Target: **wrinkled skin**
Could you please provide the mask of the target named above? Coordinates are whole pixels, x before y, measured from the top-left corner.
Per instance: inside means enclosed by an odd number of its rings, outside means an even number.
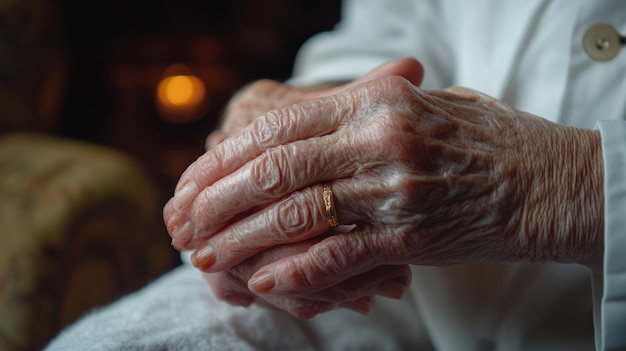
[[[346,280],[334,286],[314,292],[308,292],[297,294],[279,294],[271,292],[259,292],[255,294],[251,293],[247,286],[247,281],[259,268],[280,258],[303,253],[315,243],[322,239],[313,239],[299,243],[281,246],[256,255],[252,258],[223,272],[213,273],[203,273],[214,292],[215,296],[232,304],[246,306],[254,302],[265,303],[285,311],[299,318],[310,318],[320,313],[340,307],[347,308],[365,314],[369,312],[374,302],[374,296],[378,295],[393,298],[400,298],[406,290],[411,279],[409,266],[403,265],[380,266],[364,273]]]
[[[224,140],[192,164],[181,177],[174,196],[163,211],[174,244],[181,249],[195,249],[194,264],[207,273],[230,269],[274,247],[291,243],[304,243],[307,250],[257,264],[247,286],[253,293],[277,296],[312,296],[379,267],[412,264],[443,265],[479,262],[549,261],[576,262],[597,268],[602,255],[602,172],[599,132],[556,125],[543,119],[513,109],[492,98],[467,89],[453,88],[443,91],[424,91],[400,76],[385,76],[355,85],[342,92],[273,110],[252,121],[244,130]],[[347,233],[329,234],[319,183],[332,180],[339,222],[357,226]]]
[[[299,296],[267,293],[254,294],[247,288],[247,282],[254,272],[264,265],[293,254],[305,252],[312,244],[321,240],[320,238],[269,249],[225,271],[203,274],[217,297],[232,304],[246,306],[254,302],[267,303],[300,318],[309,318],[319,313],[339,307],[347,308],[367,315],[374,301],[373,296],[378,295],[398,299],[407,289],[411,280],[409,265],[381,266],[354,277],[336,286],[319,292],[303,294]],[[391,75],[398,75],[404,77],[415,84],[419,84],[423,75],[422,67],[416,60],[408,58],[394,61],[380,66],[355,81],[342,85],[334,83],[322,84],[311,87],[295,87],[269,80],[258,81],[245,88],[233,97],[227,108],[221,128],[210,134],[207,140],[206,147],[209,151],[226,138],[235,134],[248,125],[257,117],[271,110],[304,101],[335,94],[367,81]]]

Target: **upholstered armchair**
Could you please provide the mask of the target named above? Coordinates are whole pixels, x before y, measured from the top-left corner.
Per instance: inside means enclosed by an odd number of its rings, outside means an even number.
[[[39,134],[11,133],[0,137],[0,350],[38,350],[64,326],[94,307],[107,303],[127,292],[137,288],[173,267],[176,262],[161,220],[161,211],[156,191],[150,179],[134,161],[111,149]]]
[[[55,1],[49,0],[0,0],[0,149],[0,350],[13,351],[39,350],[66,325],[85,313],[143,285],[176,265],[178,256],[170,246],[161,216],[161,197],[150,176],[137,161],[109,147],[64,139],[55,134],[59,117],[66,67],[61,37],[58,32]]]

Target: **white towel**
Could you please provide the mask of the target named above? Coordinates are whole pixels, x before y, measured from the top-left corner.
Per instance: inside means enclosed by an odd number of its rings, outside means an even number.
[[[416,315],[406,310],[412,306],[411,300],[401,301],[381,299],[373,312],[377,317],[365,317],[347,310],[332,311],[308,320],[299,320],[285,313],[271,309],[254,305],[248,308],[234,307],[215,299],[199,272],[192,267],[184,265],[137,292],[126,297],[109,306],[92,312],[62,332],[45,350],[52,351],[90,350],[95,351],[116,350],[413,350],[424,341],[424,334],[416,323]]]
[[[516,265],[488,265],[445,267],[413,267],[413,286],[402,300],[378,298],[371,314],[367,317],[342,309],[326,313],[309,320],[299,320],[283,312],[255,305],[248,308],[235,307],[217,300],[198,271],[189,265],[184,265],[144,288],[106,307],[89,314],[63,332],[47,347],[46,351],[103,350],[375,350],[468,350],[472,351],[487,350],[513,351],[518,350],[593,350],[593,335],[589,274],[584,268],[573,265],[557,265],[520,264]]]

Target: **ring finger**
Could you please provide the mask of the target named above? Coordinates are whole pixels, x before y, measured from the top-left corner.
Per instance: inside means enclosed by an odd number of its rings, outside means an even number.
[[[214,235],[202,243],[198,243],[198,248],[191,257],[195,266],[206,272],[215,272],[230,268],[266,249],[282,244],[299,242],[319,235],[329,231],[335,225],[329,219],[329,203],[325,202],[324,197],[325,190],[323,184],[318,184],[293,193],[286,198],[249,215],[235,222]],[[347,225],[360,222],[364,220],[359,214],[370,212],[343,196],[342,191],[348,188],[349,179],[336,180],[330,193],[326,189],[326,193],[334,200],[338,223]],[[333,230],[347,230],[346,226]],[[345,204],[352,203],[350,207]]]

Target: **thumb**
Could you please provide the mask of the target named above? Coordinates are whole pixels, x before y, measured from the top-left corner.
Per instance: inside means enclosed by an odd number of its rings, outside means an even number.
[[[325,91],[320,97],[337,94],[346,89],[369,81],[389,76],[400,76],[406,79],[416,86],[420,85],[424,76],[424,71],[423,67],[419,61],[411,56],[387,62],[377,67],[360,77],[348,83]]]
[[[347,85],[355,85],[383,77],[394,75],[400,76],[406,79],[416,86],[421,84],[424,74],[423,66],[421,64],[418,60],[412,57],[403,58],[387,62],[373,69],[361,77],[350,83]]]

